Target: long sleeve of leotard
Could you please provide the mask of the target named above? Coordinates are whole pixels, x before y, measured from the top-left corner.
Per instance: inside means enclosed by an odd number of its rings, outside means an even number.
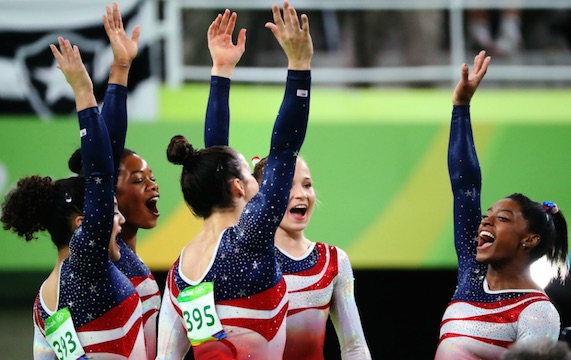
[[[337,247],[338,261],[338,274],[332,295],[330,316],[338,337],[341,353],[342,360],[362,360],[371,359],[371,355],[364,334],[358,309],[356,303],[354,291],[354,276],[350,261],[345,251]]]
[[[33,360],[52,360],[56,358],[54,351],[47,341],[45,336],[37,325],[34,323],[33,351]]]
[[[258,220],[258,215],[262,213],[270,218],[276,227],[268,235],[272,246],[275,232],[287,207],[297,156],[303,143],[306,133],[309,115],[311,71],[288,70],[284,97],[273,128],[269,154],[259,194],[248,203],[239,220],[239,225],[243,225],[244,220],[249,223],[253,231],[266,232],[267,222]],[[250,245],[264,247],[269,244],[257,244],[251,241]]]
[[[453,107],[448,152],[448,166],[454,201],[454,239],[459,265],[458,278],[462,279],[468,275],[470,265],[475,261],[476,241],[474,241],[481,218],[480,194],[482,181],[480,168],[474,142],[470,116],[470,107],[466,105]]]
[[[211,76],[210,90],[205,120],[204,135],[205,148],[216,145],[229,145],[229,125],[230,121],[229,98],[231,79],[217,76]]]
[[[171,273],[176,270],[171,268],[167,277],[160,309],[158,325],[158,331],[159,337],[157,340],[157,360],[169,359],[183,359],[190,348],[190,343],[187,337],[186,330],[182,323],[180,310],[175,307],[171,298],[172,296],[171,288],[177,285],[168,281],[173,278]]]
[[[113,181],[115,169],[111,160],[112,152],[108,131],[97,107],[92,107],[81,111],[78,114],[80,128],[82,161],[85,178],[85,192],[84,217],[81,227],[81,235],[73,236],[70,243],[70,264],[75,268],[83,272],[95,271],[105,266],[109,260],[109,241],[113,225],[114,215],[114,185]],[[81,256],[87,250],[90,256]]]
[[[127,87],[116,84],[108,84],[107,89],[105,94],[101,111],[101,116],[105,122],[111,143],[115,170],[115,184],[117,181],[121,157],[125,146],[127,127],[128,122],[127,117]]]

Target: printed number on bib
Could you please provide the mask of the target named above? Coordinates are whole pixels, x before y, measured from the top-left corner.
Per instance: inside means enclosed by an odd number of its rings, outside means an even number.
[[[62,360],[75,360],[85,355],[85,352],[81,345],[73,324],[71,314],[68,308],[66,307],[46,319],[45,324],[46,338],[56,355],[57,359]]]
[[[203,282],[196,286],[190,286],[181,291],[177,298],[181,309],[187,332],[187,336],[194,347],[205,342],[216,341],[225,338],[226,336],[215,310],[214,298],[214,294],[213,290],[214,286],[212,282]]]

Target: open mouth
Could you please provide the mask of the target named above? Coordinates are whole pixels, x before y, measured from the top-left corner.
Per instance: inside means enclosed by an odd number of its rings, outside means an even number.
[[[486,244],[490,244],[494,242],[495,240],[495,238],[493,234],[488,231],[482,231],[479,233],[478,240],[478,246],[480,247]]]
[[[290,214],[294,216],[294,218],[301,219],[303,219],[305,216],[307,212],[307,206],[305,205],[298,205],[290,209]]]
[[[159,197],[157,196],[151,198],[146,201],[145,205],[147,208],[153,215],[158,216],[160,215],[160,213],[157,207],[157,203],[159,199]]]

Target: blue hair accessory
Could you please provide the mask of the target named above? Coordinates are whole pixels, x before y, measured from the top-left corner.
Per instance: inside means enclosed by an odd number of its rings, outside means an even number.
[[[555,214],[560,211],[559,210],[557,206],[558,205],[553,202],[549,201],[544,201],[543,204],[543,206],[547,213]]]

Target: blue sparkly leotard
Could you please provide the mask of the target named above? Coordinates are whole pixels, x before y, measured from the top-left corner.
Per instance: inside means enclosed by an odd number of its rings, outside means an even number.
[[[147,359],[154,359],[156,355],[157,319],[160,306],[160,289],[153,275],[148,267],[142,260],[125,242],[121,240],[119,235],[117,242],[120,248],[121,258],[113,263],[130,279],[141,299],[143,311],[143,324],[145,332],[145,341],[147,348]],[[108,130],[111,142],[115,168],[115,190],[120,169],[121,158],[124,150],[127,128],[127,87],[116,84],[108,84],[102,107],[102,115]]]
[[[183,289],[201,282],[213,282],[215,307],[226,335],[222,340],[206,342],[194,347],[193,352],[196,359],[208,358],[225,359],[278,359],[282,357],[285,344],[285,319],[287,311],[287,299],[286,285],[276,260],[273,239],[287,206],[297,155],[305,137],[309,111],[310,87],[310,71],[293,71],[289,70],[283,102],[274,125],[268,162],[260,190],[246,205],[236,225],[228,228],[221,234],[213,259],[200,282],[195,282],[185,277],[180,270],[180,257],[169,271],[159,318],[158,359],[179,359],[184,357],[190,346],[177,296]]]
[[[454,241],[458,259],[458,284],[454,294],[443,316],[440,328],[440,337],[435,360],[451,359],[498,359],[512,343],[531,339],[544,338],[558,339],[560,324],[559,314],[545,293],[537,290],[509,290],[495,291],[489,290],[486,280],[487,265],[476,261],[476,238],[481,218],[480,192],[481,188],[481,174],[472,133],[469,106],[453,106],[448,153],[448,163],[454,201]]]
[[[354,276],[348,256],[342,249],[322,243],[313,243],[302,257],[295,259],[277,246],[276,257],[285,278],[290,299],[286,321],[287,337],[283,360],[293,359],[322,360],[327,321],[330,316],[337,333],[343,360],[356,359],[365,360],[371,357],[364,335],[354,295]],[[206,116],[204,137],[206,146],[221,145],[228,145],[230,116],[229,103],[230,79],[216,76],[211,76],[211,87]]]
[[[138,295],[132,283],[113,263],[109,257],[109,244],[114,218],[114,166],[110,141],[108,131],[96,106],[78,112],[81,138],[81,148],[85,181],[85,194],[84,217],[81,225],[75,232],[70,241],[68,258],[64,260],[60,269],[57,310],[69,308],[80,342],[88,357],[95,359],[146,359],[146,352],[142,320],[142,306]],[[40,291],[34,307],[34,320],[37,327],[43,331],[46,319],[55,312],[46,307],[42,300]]]

